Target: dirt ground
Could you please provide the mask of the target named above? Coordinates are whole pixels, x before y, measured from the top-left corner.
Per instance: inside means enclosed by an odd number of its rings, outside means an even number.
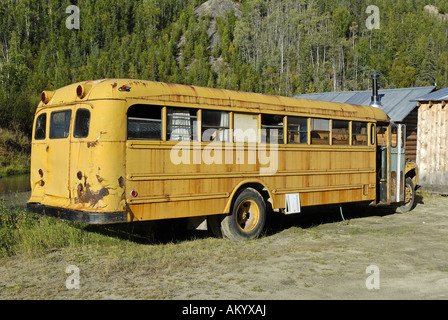
[[[135,244],[143,249],[156,246],[165,252],[166,268],[152,269],[150,256],[147,260],[138,259],[138,265],[129,267],[129,258],[121,268],[116,262],[112,271],[106,257],[88,258],[89,253],[71,252],[70,248],[49,252],[42,257],[28,258],[17,256],[0,259],[0,299],[179,299],[196,300],[229,299],[233,300],[347,299],[448,299],[448,197],[438,196],[419,197],[417,207],[408,214],[397,214],[385,209],[342,206],[342,215],[338,206],[309,209],[300,214],[270,219],[266,234],[259,239],[240,243],[232,243],[224,239],[215,239],[198,232],[191,238],[163,244]],[[66,289],[67,276],[66,267],[75,261],[69,257],[74,254],[78,255],[76,262],[80,270],[80,289]],[[193,255],[198,257],[198,263],[193,258],[182,262],[178,256],[189,250],[194,250]]]

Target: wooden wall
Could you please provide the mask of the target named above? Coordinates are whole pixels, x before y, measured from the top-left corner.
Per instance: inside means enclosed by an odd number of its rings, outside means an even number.
[[[418,122],[418,106],[412,111],[408,115],[401,123],[406,125],[406,150],[405,157],[407,161],[416,161],[417,155],[417,140],[418,132],[417,128]]]
[[[419,184],[423,186],[427,185],[442,186],[448,187],[448,107],[445,102],[427,102],[421,103],[418,112],[418,122],[419,126],[417,144],[417,163],[419,167]]]

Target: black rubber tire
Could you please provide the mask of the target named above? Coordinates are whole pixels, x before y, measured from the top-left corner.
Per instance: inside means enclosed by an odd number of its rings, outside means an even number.
[[[414,184],[411,178],[407,177],[405,183],[405,197],[406,195],[406,188],[409,188],[411,193],[411,198],[408,202],[404,203],[396,208],[396,212],[399,213],[406,213],[410,211],[414,208],[415,196],[415,189]]]
[[[252,188],[246,188],[238,195],[233,204],[231,210],[231,214],[224,217],[221,222],[221,231],[223,236],[229,239],[236,241],[248,240],[258,238],[263,230],[265,225],[267,213],[266,204],[263,198],[258,191]],[[251,212],[245,211],[243,207],[250,208]],[[243,214],[245,218],[241,218]]]

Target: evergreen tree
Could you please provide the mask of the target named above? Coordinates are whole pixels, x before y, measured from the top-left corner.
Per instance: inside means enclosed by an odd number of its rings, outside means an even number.
[[[437,15],[426,10],[427,0],[406,1],[326,0],[242,0],[225,3],[237,8],[238,13],[230,11],[218,16],[201,16],[194,11],[207,0],[145,0],[124,2],[116,0],[79,0],[76,4],[80,10],[80,29],[67,30],[65,23],[69,15],[64,11],[72,1],[9,0],[0,2],[0,127],[21,125],[23,130],[30,132],[35,109],[42,90],[52,90],[68,84],[91,79],[120,77],[172,82],[291,96],[298,93],[321,91],[358,90],[369,89],[369,74],[374,71],[382,74],[381,86],[386,88],[428,85],[448,86],[448,22],[439,16],[448,12],[447,1],[435,0],[430,3],[438,7]],[[380,8],[380,29],[368,30],[365,22],[368,16],[366,9],[372,3]]]

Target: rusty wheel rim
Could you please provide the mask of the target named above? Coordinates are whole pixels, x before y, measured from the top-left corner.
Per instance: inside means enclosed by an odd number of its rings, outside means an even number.
[[[405,202],[406,204],[410,202],[412,198],[412,189],[410,185],[408,184],[406,184],[405,191]]]
[[[255,229],[259,221],[260,217],[260,211],[258,206],[255,201],[251,200],[243,200],[238,207],[236,214],[236,222],[240,229],[244,232],[249,232]]]

